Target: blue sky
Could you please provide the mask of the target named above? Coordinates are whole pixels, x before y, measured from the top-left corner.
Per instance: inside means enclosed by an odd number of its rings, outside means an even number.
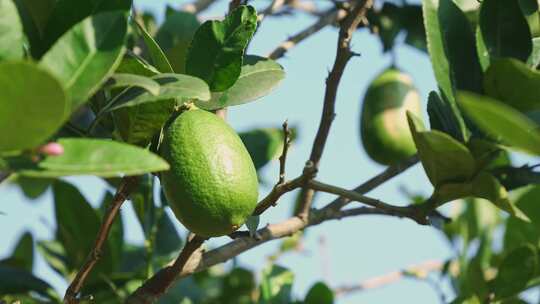
[[[332,286],[349,285],[376,276],[429,260],[443,261],[450,256],[449,248],[440,234],[433,228],[419,226],[411,221],[384,217],[359,217],[322,224],[309,230],[305,242],[305,252],[290,254],[279,259],[278,263],[293,270],[296,275],[294,293],[302,297],[310,285],[322,279]],[[299,129],[298,139],[290,152],[287,165],[287,176],[291,179],[300,173],[309,154],[318,125],[323,101],[325,79],[334,59],[337,39],[337,29],[327,28],[290,51],[280,62],[284,67],[287,75],[281,86],[270,95],[250,104],[230,108],[228,121],[238,132],[258,127],[279,126],[286,119]],[[362,97],[371,79],[390,64],[390,56],[381,54],[381,46],[377,38],[365,31],[356,32],[352,42],[353,50],[363,55],[351,60],[344,75],[337,99],[336,117],[322,160],[318,180],[346,188],[354,187],[385,169],[368,159],[361,146],[358,127]],[[2,216],[0,223],[0,257],[10,253],[14,242],[24,230],[31,230],[38,239],[50,239],[55,226],[53,217],[52,196],[49,192],[36,201],[26,201],[17,188],[3,185],[0,190]],[[386,287],[354,294],[340,299],[336,303],[437,303],[438,295],[427,284],[409,280],[404,280]],[[249,54],[266,55],[286,38],[315,21],[306,15],[294,17],[269,18],[263,23],[250,47]],[[423,108],[425,111],[427,95],[436,85],[428,56],[408,46],[401,46],[396,49],[397,66],[412,76],[423,98]],[[412,191],[429,195],[431,187],[420,166],[417,166],[369,194],[374,197],[396,204],[405,204],[406,200],[398,189],[403,186]],[[268,256],[272,254],[279,242],[272,242],[256,248],[240,256],[238,261],[241,265],[259,270],[266,265]],[[290,214],[294,192],[283,197],[278,206],[266,212],[261,219],[261,225],[281,221]],[[82,177],[69,179],[81,186],[86,197],[96,204],[102,196],[105,185],[97,178]],[[141,232],[134,222],[131,207],[127,203],[122,210],[129,242],[142,242]],[[67,285],[39,259],[35,269],[38,275],[50,282],[62,292]],[[162,17],[167,2],[179,7],[184,1],[136,0],[137,7],[148,9]],[[276,181],[279,165],[275,162],[263,169],[262,175],[267,182]],[[225,0],[203,14],[209,17],[221,16],[226,10]],[[320,207],[334,198],[330,195],[322,194],[317,196],[315,206]],[[210,242],[209,248],[228,242],[225,237]],[[257,7],[268,1],[253,1]],[[262,187],[262,195],[269,191],[269,187]],[[177,228],[184,232],[179,223]]]

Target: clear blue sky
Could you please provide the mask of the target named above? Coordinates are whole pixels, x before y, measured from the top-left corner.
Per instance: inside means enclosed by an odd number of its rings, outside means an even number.
[[[281,258],[277,263],[295,270],[294,294],[303,296],[310,285],[319,280],[324,280],[331,286],[350,284],[428,260],[444,260],[450,256],[450,251],[440,234],[433,228],[419,226],[411,221],[384,217],[358,217],[324,224],[310,229],[307,234],[304,253],[294,253]],[[229,122],[238,132],[256,127],[279,126],[286,119],[299,129],[298,140],[289,154],[287,175],[291,178],[299,174],[309,154],[321,113],[325,79],[334,59],[337,34],[335,29],[327,28],[292,50],[280,63],[284,66],[287,76],[281,86],[270,95],[254,103],[230,109]],[[337,100],[337,114],[322,161],[318,180],[348,188],[354,187],[385,169],[367,158],[360,144],[358,127],[361,99],[371,79],[390,64],[389,56],[382,55],[379,40],[365,31],[356,33],[352,43],[354,52],[362,53],[361,57],[352,59],[343,78]],[[17,188],[4,185],[0,188],[1,210],[5,215],[0,216],[0,257],[7,255],[22,232],[30,229],[38,239],[50,239],[55,228],[51,192],[36,201],[26,201]],[[362,292],[338,299],[339,304],[366,303],[438,303],[438,296],[427,284],[409,280],[403,280],[384,288]],[[258,32],[249,50],[250,54],[266,55],[284,39],[313,22],[311,17],[301,15],[297,17],[267,18]],[[427,94],[436,87],[428,56],[406,45],[396,49],[398,67],[411,74],[423,97],[425,111]],[[414,192],[429,194],[432,189],[421,168],[417,166],[398,178],[374,191],[370,195],[395,204],[407,203],[399,190],[402,185]],[[267,257],[274,252],[278,242],[273,242],[256,248],[240,256],[238,261],[241,265],[259,270],[266,264]],[[97,178],[84,177],[69,179],[82,187],[85,197],[96,204],[102,196],[105,185]],[[294,194],[284,196],[278,205],[263,215],[261,225],[283,220],[289,215]],[[125,221],[128,241],[137,243],[142,241],[142,233],[134,221],[131,207],[127,203],[122,210]],[[36,274],[50,282],[63,293],[66,285],[39,257],[35,269]],[[181,5],[184,1],[136,0],[137,7],[151,10],[159,16],[163,15],[165,4]],[[275,182],[279,164],[274,163],[264,168],[262,175],[266,181]],[[209,17],[221,16],[226,10],[225,0],[203,14]],[[320,207],[334,198],[329,195],[317,195],[315,206]],[[210,248],[228,241],[225,237],[210,242]],[[253,1],[255,6],[261,6],[269,1]],[[320,239],[325,239],[326,246],[321,247]],[[262,195],[270,190],[265,186]],[[184,232],[179,223],[177,228]]]

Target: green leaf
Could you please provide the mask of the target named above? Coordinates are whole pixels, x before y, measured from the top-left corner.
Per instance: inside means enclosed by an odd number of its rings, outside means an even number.
[[[536,248],[531,245],[525,245],[512,251],[502,260],[496,277],[490,284],[491,289],[495,295],[495,300],[498,300],[513,296],[519,293],[525,289],[529,280],[534,277],[538,264],[538,254]]]
[[[484,71],[489,67],[490,63],[490,54],[485,44],[484,39],[482,36],[482,32],[479,26],[478,26],[476,30],[476,46],[479,60],[483,71]]]
[[[131,53],[130,54],[126,54],[118,67],[115,72],[117,73],[132,74],[149,77],[154,76],[160,73],[155,67],[151,65],[147,62],[141,57],[135,54]]]
[[[5,265],[0,265],[0,294],[4,295],[11,294],[26,293],[32,291],[48,298],[53,298],[54,292],[51,286],[44,281],[34,276],[31,272]]]
[[[121,214],[114,220],[112,224],[108,235],[106,245],[107,243],[106,251],[102,252],[102,256],[100,260],[105,260],[105,263],[111,263],[112,269],[117,269],[121,262],[122,257],[124,250],[124,237],[123,220]],[[104,196],[99,207],[99,215],[102,219],[113,201],[114,197],[112,193],[108,191],[106,191]]]
[[[429,93],[427,109],[429,115],[430,125],[432,130],[437,130],[448,134],[457,140],[463,142],[464,140],[464,134],[466,134],[466,130],[462,130],[461,126],[452,109],[452,105],[446,100],[443,101],[435,91]]]
[[[23,29],[17,8],[12,0],[0,0],[0,61],[5,60],[21,59],[24,55],[24,42],[25,38],[23,33]]]
[[[260,295],[259,304],[289,304],[291,301],[291,296],[292,286],[294,279],[294,274],[287,269],[277,265],[272,265],[262,271],[262,278],[260,288]]]
[[[316,282],[310,289],[305,297],[304,304],[334,304],[334,293],[325,283],[321,282]]]
[[[177,253],[183,245],[182,239],[178,233],[174,225],[172,220],[165,210],[161,208],[161,214],[157,221],[157,226],[155,244],[155,253],[160,256],[168,256],[174,253]]]
[[[124,12],[108,12],[86,18],[71,29],[57,41],[42,59],[40,65],[50,70],[64,85],[71,98],[71,111],[74,111],[88,100],[110,76],[119,64],[125,50],[124,46],[127,35],[127,18]]]
[[[156,221],[157,213],[157,209],[155,205],[153,192],[154,190],[154,177],[145,173],[140,179],[139,184],[137,189],[133,191],[130,197],[137,218],[140,224],[146,239],[150,239]]]
[[[0,265],[5,265],[25,270],[31,273],[33,268],[33,238],[31,233],[25,232],[20,238],[17,242],[15,248],[10,257],[0,260]]]
[[[529,26],[532,37],[538,37],[540,34],[540,20],[539,3],[535,0],[518,0],[519,5],[523,14],[525,17]]]
[[[478,93],[482,92],[482,69],[477,56],[475,36],[465,15],[452,0],[440,0],[438,13],[444,48],[449,63],[449,67],[452,83],[455,89],[472,91]],[[433,64],[439,64],[437,61]]]
[[[56,40],[78,23],[92,15],[97,15],[104,12],[117,11],[121,11],[125,13],[129,12],[132,4],[132,0],[83,0],[79,1],[65,0],[58,0],[55,5],[46,25],[43,36],[45,45],[41,52],[41,53],[45,53],[50,46],[54,44]]]
[[[61,243],[65,251],[67,258],[69,269],[78,269],[94,245],[94,240],[98,232],[100,221],[97,213],[90,205],[75,186],[58,180],[53,186],[53,190],[55,206],[54,207],[57,226],[56,235],[57,240]]]
[[[467,113],[476,123],[482,129],[493,136],[500,139],[506,144],[533,154],[540,155],[540,133],[537,129],[537,125],[522,114],[516,110],[496,100],[489,97],[467,92],[460,92],[458,100]]]
[[[111,77],[108,83],[107,82],[107,87],[111,89],[127,87],[137,87],[142,88],[154,96],[159,95],[160,91],[160,85],[156,81],[152,79],[147,77],[134,74],[116,73],[111,76]]]
[[[246,225],[249,231],[251,237],[254,237],[256,234],[259,224],[260,220],[260,216],[256,215],[258,216],[252,216],[248,217],[247,222],[246,220]]]
[[[220,296],[219,303],[226,304],[249,304],[253,303],[252,295],[256,286],[255,276],[253,272],[247,269],[237,267],[231,270],[223,279],[222,295]]]
[[[472,181],[472,194],[476,197],[483,198],[488,200],[501,209],[516,217],[521,219],[525,221],[530,221],[530,219],[509,200],[508,194],[505,188],[501,185],[497,179],[488,173],[484,172],[480,172]]]
[[[276,159],[281,155],[284,141],[282,128],[265,128],[261,129],[257,129],[238,134],[246,147],[257,170],[263,167],[272,160]]]
[[[540,87],[540,72],[531,69],[525,64],[515,59],[501,59],[494,60],[486,72],[484,80],[484,85],[487,95],[499,100],[520,111],[524,112],[540,110],[540,90],[537,89]]]
[[[533,49],[531,54],[527,61],[527,65],[532,68],[535,69],[540,65],[540,37],[537,37],[532,40],[533,45]]]
[[[496,168],[490,171],[492,175],[493,174],[508,191],[509,191],[532,184],[540,184],[540,172],[534,171],[535,167],[530,167],[526,165],[521,167],[517,167],[505,166]]]
[[[167,15],[165,20],[157,32],[155,38],[158,45],[160,45],[172,66],[173,70],[177,73],[185,73],[185,63],[187,51],[190,43],[194,35],[200,24],[195,15],[191,13],[176,10],[172,10]]]
[[[70,269],[68,269],[68,261],[66,257],[65,251],[61,243],[55,240],[56,241],[37,241],[37,248],[40,253],[50,267],[62,276],[68,276],[70,273]]]
[[[0,102],[0,138],[0,151],[6,151],[27,149],[35,147],[43,143],[56,132],[63,122],[65,116],[67,103],[65,94],[60,83],[53,77],[45,71],[28,62],[2,62],[0,66]],[[36,97],[36,92],[39,92],[39,98]]]
[[[240,6],[233,11],[222,21],[208,21],[202,24],[196,32],[191,43],[186,59],[186,73],[198,77],[205,80],[209,85],[212,92],[221,92],[226,90],[234,84],[240,75],[244,51],[252,37],[255,31],[257,24],[257,14],[254,8],[250,6]]]
[[[510,57],[518,59],[525,62],[529,56],[532,50],[531,35],[527,22],[522,13],[518,1],[483,0],[480,12],[480,27],[485,45],[492,59],[504,57]]]
[[[468,181],[473,176],[475,167],[475,161],[472,155],[469,151],[466,146],[457,141],[447,134],[437,131],[426,131],[421,120],[409,111],[407,115],[412,135],[418,151],[419,156],[425,171],[432,184],[436,187],[447,183]]]
[[[66,138],[59,140],[59,144],[63,146],[64,150],[64,154],[57,156],[48,156],[34,166],[30,167],[24,167],[18,172],[22,175],[34,177],[53,177],[77,175],[94,175],[104,177],[114,177],[121,174],[130,175],[139,175],[144,173],[168,170],[169,166],[165,161],[156,155],[144,149],[126,144],[108,140],[90,139],[70,139]]]
[[[161,48],[146,30],[143,26],[138,23],[139,22],[134,21],[139,34],[146,46],[148,51],[148,55],[149,55],[153,65],[162,73],[172,73],[174,72],[166,56]]]
[[[19,186],[26,197],[33,200],[38,198],[46,192],[53,181],[50,179],[37,178],[33,178],[22,176],[16,176],[16,182]]]
[[[453,300],[450,304],[482,304],[482,303],[475,294],[474,296],[468,297],[459,297]]]
[[[167,101],[173,99],[189,99],[210,100],[210,92],[207,84],[202,80],[198,78],[186,75],[178,74],[160,74],[151,78],[162,85],[161,86],[159,95],[154,95],[148,92],[141,91],[136,88],[128,91],[119,98],[109,110],[110,112],[121,108],[138,106],[142,104],[163,101]]]
[[[207,102],[198,102],[197,105],[202,108],[209,110],[217,109],[232,106],[239,105],[256,100],[270,93],[285,77],[285,73],[282,66],[272,60],[257,56],[245,56],[240,75],[232,87],[223,92],[213,93],[211,99]]]

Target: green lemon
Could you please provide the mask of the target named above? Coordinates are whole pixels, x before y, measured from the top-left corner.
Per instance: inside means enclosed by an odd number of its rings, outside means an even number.
[[[161,155],[169,162],[171,169],[161,175],[162,186],[167,199],[175,215],[184,226],[192,232],[200,236],[209,237],[227,235],[239,228],[252,213],[256,205],[258,196],[258,183],[256,171],[252,161],[244,145],[233,129],[217,116],[203,110],[193,109],[182,113],[169,125],[165,133],[161,151]]]
[[[391,68],[378,75],[370,85],[364,97],[360,121],[361,137],[364,148],[371,159],[383,165],[392,165],[415,154],[416,150],[407,122],[406,111],[410,111],[421,117],[420,100],[418,92],[413,85],[411,78],[397,69]]]

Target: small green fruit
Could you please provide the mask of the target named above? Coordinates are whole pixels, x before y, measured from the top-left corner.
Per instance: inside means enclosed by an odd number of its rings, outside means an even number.
[[[193,109],[180,114],[168,127],[165,134],[160,154],[169,162],[171,169],[160,176],[165,195],[175,215],[184,226],[192,232],[203,237],[212,237],[226,235],[238,229],[252,213],[256,205],[258,196],[258,183],[256,171],[252,161],[244,145],[234,130],[221,119],[213,114],[200,109]]]
[[[413,155],[417,152],[409,129],[406,115],[406,111],[410,111],[414,114],[421,116],[420,103],[420,98],[418,93],[414,86],[410,77],[396,69],[391,68],[385,71],[375,78],[369,87],[364,98],[361,116],[360,125],[362,142],[365,149],[370,158],[379,163],[385,165],[392,165]]]

